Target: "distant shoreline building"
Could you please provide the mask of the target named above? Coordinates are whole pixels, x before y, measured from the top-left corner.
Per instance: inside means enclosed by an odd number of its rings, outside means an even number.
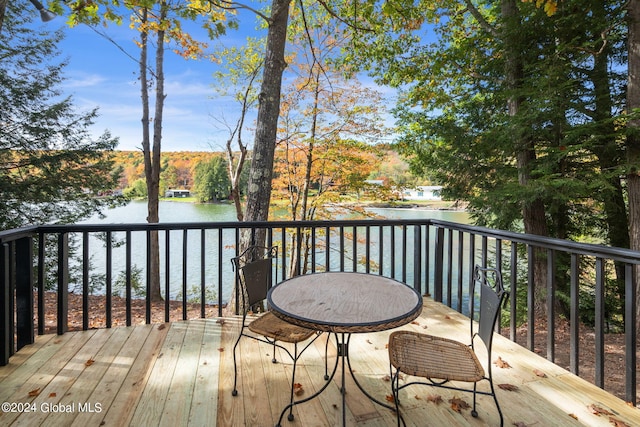
[[[442,200],[440,194],[441,189],[442,191],[442,186],[418,186],[411,189],[405,189],[402,194],[403,200]]]
[[[165,197],[168,198],[185,198],[190,196],[190,191],[185,189],[170,189],[165,192]]]

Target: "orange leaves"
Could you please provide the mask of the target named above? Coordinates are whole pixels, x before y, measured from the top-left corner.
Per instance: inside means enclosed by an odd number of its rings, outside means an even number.
[[[40,393],[40,388],[29,391],[28,396],[31,397],[37,397]]]
[[[300,396],[304,394],[304,389],[301,383],[294,383],[293,390],[294,388],[294,393],[296,396]]]
[[[535,375],[542,378],[546,378],[548,376],[544,372],[537,369],[534,369],[533,371]]]
[[[92,366],[95,362],[95,360],[93,359],[88,359],[85,363],[85,367],[89,367]]]
[[[507,369],[511,367],[508,362],[505,361],[499,356],[494,362],[495,365],[499,368]]]
[[[452,409],[457,412],[461,412],[463,410],[469,409],[470,405],[464,400],[460,398],[455,397],[451,399],[448,399]]]
[[[441,396],[439,395],[430,395],[428,396],[427,397],[427,401],[428,401],[437,405],[438,405],[444,402]]]
[[[597,416],[608,416],[609,423],[617,427],[630,427],[630,425],[623,421],[613,416],[616,415],[610,411],[595,404],[591,404],[587,407],[591,412],[593,414]]]

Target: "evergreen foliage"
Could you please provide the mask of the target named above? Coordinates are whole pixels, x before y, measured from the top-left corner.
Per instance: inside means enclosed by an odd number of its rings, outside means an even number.
[[[97,111],[77,112],[71,98],[64,95],[59,88],[63,80],[64,62],[56,62],[57,47],[63,33],[37,29],[32,22],[34,12],[17,4],[9,3],[0,38],[0,201],[0,225],[5,229],[32,224],[53,223],[71,223],[100,212],[104,208],[122,202],[118,198],[105,195],[117,186],[118,177],[109,154],[118,143],[107,131],[97,139],[92,138],[89,129],[97,116]]]

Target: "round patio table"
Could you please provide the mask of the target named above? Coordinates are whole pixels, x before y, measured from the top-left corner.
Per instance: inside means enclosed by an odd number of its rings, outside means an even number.
[[[327,383],[312,396],[294,402],[286,406],[282,412],[277,426],[281,425],[282,418],[291,406],[309,401],[322,393],[333,379],[341,360],[342,374],[342,410],[343,425],[346,425],[345,388],[345,361],[355,383],[366,396],[374,402],[395,411],[395,408],[376,399],[364,390],[354,375],[349,359],[349,341],[352,333],[369,333],[391,329],[407,324],[419,316],[422,310],[422,298],[418,292],[409,286],[396,280],[378,275],[350,272],[325,272],[298,276],[284,281],[271,289],[268,293],[267,299],[271,309],[275,315],[290,323],[320,331],[334,333],[338,352],[336,363],[331,376],[327,376]]]

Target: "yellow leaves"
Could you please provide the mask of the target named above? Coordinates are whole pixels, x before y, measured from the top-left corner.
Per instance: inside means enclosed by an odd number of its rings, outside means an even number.
[[[552,16],[556,13],[557,9],[557,0],[527,0],[523,0],[523,2],[533,3],[535,1],[535,6],[538,8],[542,8],[547,15],[548,16]]]

